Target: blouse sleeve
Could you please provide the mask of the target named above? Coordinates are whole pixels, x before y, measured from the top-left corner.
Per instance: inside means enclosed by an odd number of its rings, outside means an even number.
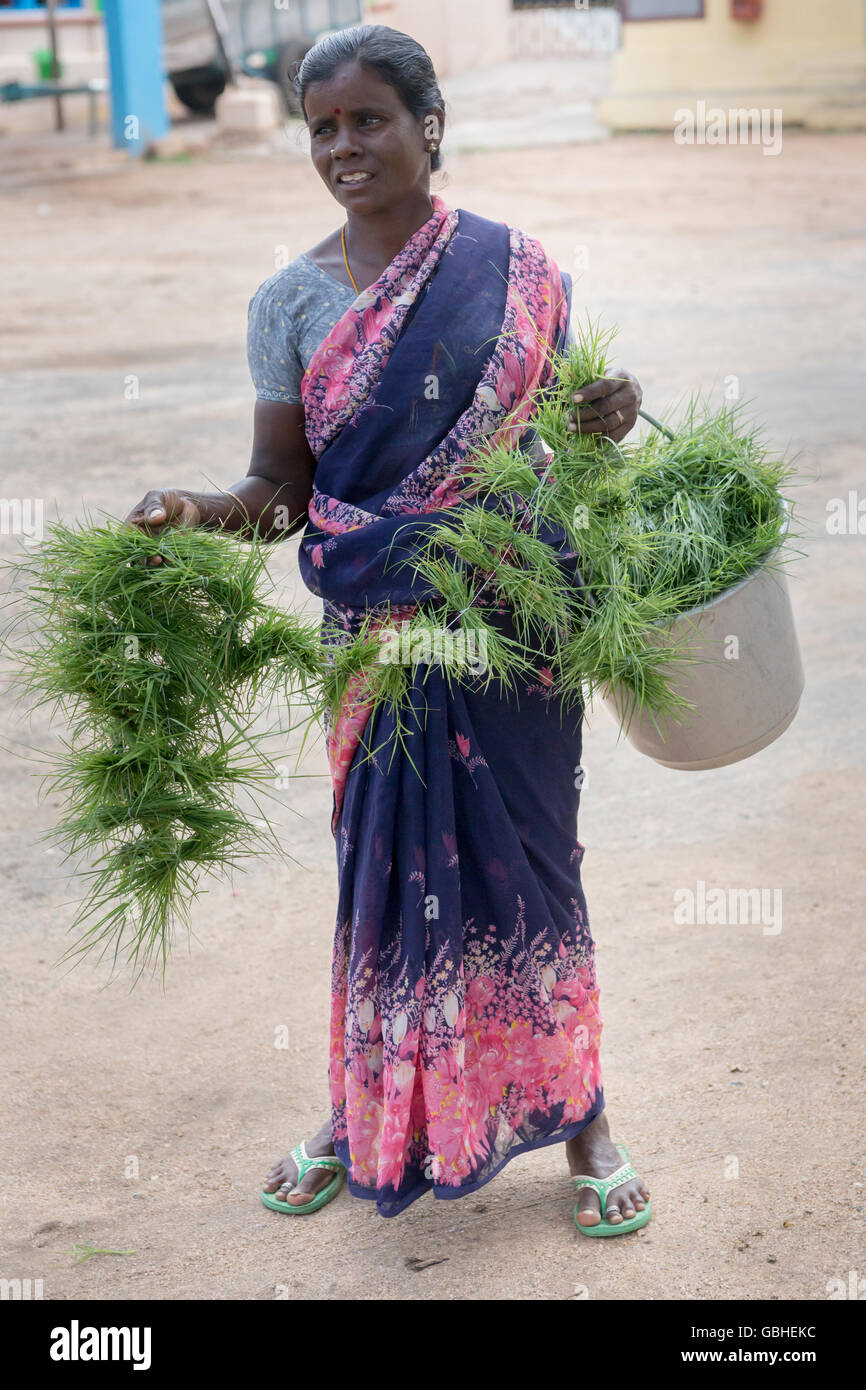
[[[281,283],[279,277],[273,277],[261,285],[249,304],[247,340],[247,356],[250,373],[258,399],[297,404],[302,400],[300,385],[304,372],[297,348],[297,336],[285,285]]]
[[[559,270],[568,296],[568,304],[569,312],[565,337],[563,345],[565,349],[574,344],[576,340],[576,322],[574,288],[573,277]]]
[[[566,348],[574,344],[577,340],[575,321],[574,304],[572,299],[571,310],[569,315],[566,334],[564,344]]]

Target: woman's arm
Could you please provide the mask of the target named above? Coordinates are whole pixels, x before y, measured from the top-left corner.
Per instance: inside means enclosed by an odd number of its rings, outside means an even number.
[[[226,530],[243,537],[251,535],[256,526],[263,537],[280,539],[297,531],[305,524],[316,464],[304,432],[303,405],[258,399],[255,406],[253,447],[247,476],[222,493],[200,493],[178,488],[150,490],[126,517],[127,523],[154,534],[166,527],[199,527]]]

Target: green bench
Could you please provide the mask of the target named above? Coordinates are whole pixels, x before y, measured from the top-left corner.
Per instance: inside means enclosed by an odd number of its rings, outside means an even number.
[[[0,101],[13,102],[44,97],[59,97],[75,95],[87,95],[89,99],[89,134],[94,137],[98,130],[97,98],[110,90],[110,84],[107,78],[94,78],[82,83],[70,83],[59,81],[41,81],[37,83],[24,83],[13,81],[0,85]]]

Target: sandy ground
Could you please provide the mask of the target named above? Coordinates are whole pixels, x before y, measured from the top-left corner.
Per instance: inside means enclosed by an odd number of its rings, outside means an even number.
[[[45,1298],[275,1299],[826,1299],[829,1281],[863,1271],[862,981],[858,970],[863,909],[863,536],[826,534],[826,502],[862,485],[865,137],[788,134],[778,159],[753,148],[680,148],[664,137],[630,137],[593,145],[458,155],[451,160],[445,198],[539,235],[566,270],[585,258],[578,296],[621,326],[620,359],[642,379],[647,407],[657,412],[694,387],[719,395],[733,374],[778,446],[797,454],[809,559],[797,562],[790,583],[808,679],[799,715],[783,739],[743,764],[702,774],[672,773],[631,750],[603,709],[589,714],[580,832],[606,1027],[603,1054],[609,1118],[651,1185],[656,1217],[641,1235],[592,1244],[575,1233],[561,1147],[518,1159],[478,1195],[450,1205],[424,1200],[390,1223],[345,1194],[311,1219],[291,1221],[260,1206],[258,1185],[271,1162],[319,1124],[325,1108],[328,969],[336,880],[321,749],[283,797],[284,840],[300,864],[267,861],[208,893],[195,911],[196,941],[171,962],[165,992],[147,980],[132,993],[97,969],[57,970],[75,890],[39,837],[55,820],[54,798],[37,801],[35,752],[56,746],[43,717],[24,723],[6,698],[2,734],[4,1109],[2,1276],[43,1279]],[[336,224],[329,197],[299,160],[225,153],[131,169],[115,160],[10,178],[4,213],[4,259],[15,275],[4,306],[3,409],[6,496],[37,496],[69,518],[87,508],[121,514],[150,486],[228,484],[246,472],[253,398],[243,355],[246,303],[283,246],[293,257]],[[674,892],[697,882],[782,889],[783,930],[767,936],[758,925],[676,925]],[[287,604],[297,592],[292,542],[277,575]],[[76,1264],[71,1249],[83,1240],[117,1252]]]

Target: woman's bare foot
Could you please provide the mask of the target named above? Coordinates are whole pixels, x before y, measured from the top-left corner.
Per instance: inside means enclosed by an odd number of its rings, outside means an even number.
[[[334,1170],[329,1168],[310,1168],[297,1186],[298,1168],[291,1156],[287,1156],[273,1166],[263,1185],[263,1190],[273,1195],[275,1199],[296,1206],[306,1206],[319,1190],[334,1178]],[[306,1151],[311,1158],[335,1155],[331,1134],[331,1122],[329,1117],[312,1139],[306,1141]],[[291,1191],[279,1190],[284,1183],[292,1183]]]
[[[566,1154],[571,1175],[581,1174],[601,1179],[605,1178],[622,1166],[623,1160],[611,1139],[606,1115],[603,1111],[573,1139],[566,1143]],[[632,1179],[610,1191],[607,1196],[608,1221],[614,1226],[644,1210],[650,1195],[642,1179]],[[578,1195],[578,1221],[581,1226],[597,1226],[602,1218],[599,1196],[592,1188],[584,1188]]]

